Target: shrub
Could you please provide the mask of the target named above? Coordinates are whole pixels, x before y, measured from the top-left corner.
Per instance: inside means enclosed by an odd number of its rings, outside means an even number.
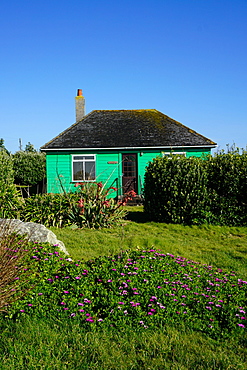
[[[209,156],[207,160],[208,186],[208,191],[211,196],[211,211],[220,224],[231,225],[247,225],[247,152],[240,154],[238,150],[234,150],[227,153],[222,152],[217,154],[213,157]]]
[[[14,234],[8,234],[8,222],[1,231],[0,246],[0,311],[5,311],[12,302],[20,298],[32,288],[35,271],[36,270],[30,260],[30,244],[25,237],[21,237]]]
[[[123,200],[117,204],[113,198],[108,198],[111,192],[117,189],[113,187],[107,188],[100,182],[97,183],[93,182],[86,182],[84,183],[77,183],[75,186],[79,188],[78,195],[78,202],[72,205],[69,215],[70,222],[80,228],[84,227],[97,229],[104,227],[110,227],[118,223],[128,212],[121,207],[130,199],[136,195],[134,191],[131,191],[124,195]]]
[[[174,155],[170,158],[164,157],[156,157],[148,166],[145,173],[144,196],[144,209],[150,219],[154,221],[173,223],[184,223],[188,224],[193,223],[195,219],[198,220],[204,218],[204,213],[208,210],[207,187],[207,174],[205,170],[205,163],[199,158],[185,158]]]
[[[22,210],[23,204],[23,197],[22,199],[20,192],[15,188],[17,187],[13,184],[6,184],[5,182],[1,181],[0,182],[0,218],[20,218],[21,208]]]
[[[34,195],[28,198],[25,198],[24,206],[21,211],[21,218],[23,221],[30,222],[30,221],[40,223],[47,227],[51,226],[58,227],[62,227],[66,226],[70,224],[69,218],[69,214],[72,204],[76,202],[77,198],[75,194],[70,193],[66,194],[44,194]]]
[[[135,192],[130,192],[126,194],[121,202],[117,203],[112,199],[108,197],[111,191],[115,191],[114,188],[105,189],[102,183],[76,183],[77,191],[72,193],[35,195],[25,199],[25,203],[21,210],[21,219],[26,222],[30,221],[44,224],[47,227],[52,226],[61,228],[66,226],[73,225],[80,228],[84,227],[91,228],[109,227],[119,222],[127,213],[122,206],[126,204],[127,200],[134,196]]]
[[[14,180],[13,163],[12,156],[7,153],[6,150],[2,149],[0,149],[0,169],[1,167],[0,176],[0,182],[3,182],[7,184],[13,184]]]
[[[13,167],[14,171],[15,183],[21,185],[30,186],[34,185],[38,183],[46,177],[46,158],[44,153],[19,151],[13,155]]]

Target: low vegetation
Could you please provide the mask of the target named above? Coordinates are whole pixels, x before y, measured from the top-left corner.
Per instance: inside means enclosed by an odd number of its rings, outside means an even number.
[[[38,363],[41,368],[80,369],[245,369],[247,364],[246,333],[247,286],[246,281],[246,250],[247,228],[208,226],[185,226],[132,221],[144,221],[140,206],[132,209],[123,225],[107,229],[94,230],[86,229],[56,229],[58,237],[65,242],[73,261],[62,255],[57,249],[38,244],[32,245],[31,258],[39,269],[39,278],[35,287],[22,298],[10,306],[7,313],[2,314],[0,323],[2,334],[0,341],[3,369],[35,369]],[[62,238],[66,234],[69,239]]]

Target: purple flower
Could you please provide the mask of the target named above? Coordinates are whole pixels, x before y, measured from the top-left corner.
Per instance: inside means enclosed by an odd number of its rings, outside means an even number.
[[[90,317],[85,320],[89,322],[94,322],[94,319]]]
[[[240,327],[243,327],[244,329],[245,325],[241,324],[236,324]]]

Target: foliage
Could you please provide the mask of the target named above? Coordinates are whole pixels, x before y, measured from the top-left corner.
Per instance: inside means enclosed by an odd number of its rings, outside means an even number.
[[[15,183],[21,185],[31,186],[36,184],[42,180],[46,177],[46,158],[44,153],[41,153],[29,151],[17,151],[13,156],[13,166],[15,179]]]
[[[171,223],[179,223],[192,224],[194,219],[201,218],[202,214],[207,208],[207,178],[204,163],[201,159],[192,157],[187,158],[174,155],[170,158],[166,157],[157,157],[148,166],[145,175],[144,198],[144,208],[149,218],[155,221]]]
[[[66,194],[44,194],[34,195],[28,198],[25,198],[24,206],[21,211],[21,219],[26,222],[31,222],[29,221],[40,223],[47,227],[51,226],[60,227],[68,226],[70,223],[68,214],[72,204],[76,202],[77,199],[74,193],[70,193]]]
[[[20,213],[23,205],[23,197],[22,199],[20,192],[15,188],[17,187],[13,184],[7,184],[3,181],[0,181],[0,218],[18,218],[20,217]]]
[[[113,187],[107,188],[100,182],[98,183],[92,182],[87,182],[83,183],[78,183],[74,185],[80,189],[78,193],[79,197],[78,203],[73,205],[70,211],[69,216],[71,223],[80,228],[84,227],[96,229],[104,227],[111,227],[120,221],[127,213],[122,207],[130,199],[136,195],[134,191],[131,191],[124,195],[123,200],[116,204],[113,198],[109,198],[110,192],[117,189]]]
[[[25,147],[25,152],[33,153],[37,153],[37,151],[34,147],[34,145],[29,142],[28,142]]]
[[[247,282],[239,278],[235,273],[231,273],[192,261],[182,257],[176,257],[171,254],[165,254],[152,250],[137,252],[123,253],[114,257],[101,257],[84,264],[63,259],[59,255],[57,251],[47,254],[37,245],[34,258],[42,267],[40,273],[42,278],[31,292],[12,306],[8,317],[18,317],[24,314],[36,317],[55,317],[59,319],[79,321],[81,326],[87,328],[91,326],[96,329],[114,327],[120,330],[126,327],[142,332],[148,328],[158,329],[166,325],[185,328],[205,333],[214,338],[245,335],[246,325],[246,310]],[[60,261],[60,268],[54,273],[54,269],[48,273],[54,259]]]
[[[197,224],[208,223],[222,225],[247,225],[247,152],[239,153],[239,150],[233,150],[226,153],[222,152],[218,153],[214,156],[208,156],[204,158],[187,158],[175,156],[171,158],[156,158],[148,165],[145,176],[145,181],[144,194],[145,198],[144,207],[149,219],[156,221],[189,224]]]
[[[227,153],[221,152],[216,154],[214,157],[210,156],[207,159],[208,186],[208,190],[211,197],[211,211],[218,223],[228,225],[247,225],[247,151],[240,154],[238,150],[234,150]]]
[[[30,259],[30,244],[24,236],[20,237],[14,233],[10,235],[8,228],[8,221],[1,230],[0,247],[0,311],[6,311],[11,303],[19,299],[30,290],[35,279],[35,269],[32,262]]]
[[[14,180],[13,164],[12,157],[4,150],[0,149],[0,169],[1,167],[0,176],[0,180],[1,182],[5,182],[7,184],[13,184]]]
[[[29,222],[29,221],[41,223],[47,227],[52,226],[59,227],[59,228],[72,225],[80,228],[84,227],[91,228],[109,227],[119,222],[127,213],[122,206],[134,193],[130,193],[126,194],[122,201],[116,204],[113,199],[106,199],[112,188],[105,190],[101,183],[89,183],[83,184],[77,184],[78,192],[58,194],[49,194],[35,195],[25,199],[24,207],[22,207],[20,216],[23,221]]]
[[[4,150],[2,151],[5,151],[9,156],[10,154],[10,153],[7,149],[4,144],[4,140],[2,137],[0,140],[0,151]]]

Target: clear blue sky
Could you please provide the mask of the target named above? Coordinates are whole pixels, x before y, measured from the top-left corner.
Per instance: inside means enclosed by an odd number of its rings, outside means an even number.
[[[218,143],[220,149],[224,149],[227,143],[246,148],[247,141],[247,0],[60,0],[1,0],[0,8],[0,135],[5,141],[5,146],[13,153],[19,149],[19,137],[24,146],[30,141],[37,149],[75,122],[74,98],[78,88],[82,88],[86,101],[86,113],[96,109],[157,109]]]

